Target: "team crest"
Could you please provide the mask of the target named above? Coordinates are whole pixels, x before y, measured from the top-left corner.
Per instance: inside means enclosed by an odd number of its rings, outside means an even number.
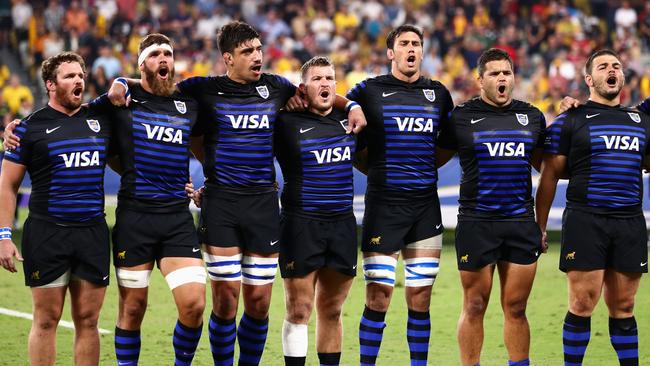
[[[348,121],[348,119],[342,119],[344,120],[340,120],[339,122],[343,128],[347,131]]]
[[[641,122],[640,115],[638,113],[632,112],[628,112],[628,114],[632,120],[636,123],[640,123]]]
[[[85,121],[87,122],[89,128],[94,132],[98,133],[100,131],[101,127],[98,120],[93,119],[89,119]]]
[[[258,93],[262,98],[266,99],[269,97],[269,93],[268,89],[266,85],[261,85],[263,86],[257,86],[256,89]]]
[[[434,102],[436,97],[435,95],[435,91],[431,89],[423,89],[424,96],[425,96],[428,101],[433,102]]]
[[[175,106],[179,113],[183,114],[187,113],[185,112],[187,111],[185,102],[181,101],[178,101],[174,100],[174,102]]]
[[[516,113],[516,116],[517,120],[521,125],[526,126],[528,125],[529,121],[527,114],[522,114]]]

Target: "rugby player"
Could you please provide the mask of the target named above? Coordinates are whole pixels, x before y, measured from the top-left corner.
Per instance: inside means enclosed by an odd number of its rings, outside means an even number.
[[[360,359],[361,365],[374,365],[380,348],[386,315],[393,291],[396,265],[399,254],[403,255],[405,267],[405,295],[408,311],[407,334],[412,365],[426,365],[430,332],[430,320],[429,309],[432,287],[438,272],[443,230],[437,190],[437,177],[435,149],[439,125],[446,120],[453,107],[450,93],[441,83],[422,77],[420,68],[423,50],[423,35],[420,29],[411,25],[403,25],[390,32],[387,38],[387,55],[392,64],[389,74],[366,80],[358,84],[346,96],[360,105],[368,117],[368,125],[359,137],[358,167],[368,175],[362,238],[363,267],[366,284],[366,302],[359,329]]]
[[[462,180],[460,188],[458,224],[456,228],[456,243],[457,261],[463,288],[463,307],[458,326],[458,336],[461,364],[470,366],[479,364],[484,332],[483,320],[490,296],[495,268],[499,271],[501,291],[501,303],[504,315],[504,342],[509,355],[508,365],[529,365],[530,330],[526,316],[526,307],[536,271],[536,262],[544,248],[540,247],[541,233],[534,217],[531,178],[531,165],[539,171],[542,155],[546,124],[543,114],[536,108],[527,103],[512,98],[515,81],[513,62],[505,51],[493,48],[486,51],[479,57],[478,64],[480,95],[455,108],[448,125],[443,125],[439,139],[438,164],[442,165],[458,151],[462,171]]]
[[[284,279],[286,314],[283,327],[282,342],[286,365],[304,365],[308,348],[308,324],[315,301],[317,317],[316,344],[320,365],[338,365],[341,357],[342,335],[341,311],[355,275],[357,262],[356,223],[352,208],[353,190],[353,170],[352,161],[355,151],[355,137],[346,133],[347,117],[344,111],[333,109],[335,94],[335,71],[332,63],[326,57],[314,57],[301,67],[302,83],[300,87],[308,103],[308,111],[297,113],[281,111],[276,122],[274,134],[275,153],[281,166],[285,183],[282,198],[280,269]]]
[[[602,293],[609,312],[609,329],[611,343],[616,351],[621,365],[639,365],[637,324],[634,315],[634,301],[642,273],[646,273],[648,265],[647,233],[642,208],[642,168],[649,169],[648,160],[650,132],[650,117],[620,105],[620,93],[625,81],[622,62],[614,51],[605,49],[594,52],[588,59],[585,66],[585,81],[589,89],[589,101],[558,116],[549,129],[539,187],[536,196],[536,213],[540,229],[545,232],[549,212],[559,177],[568,176],[567,205],[563,215],[560,269],[567,273],[569,293],[569,308],[564,320],[563,339],[565,365],[581,365],[590,337],[591,315]]]
[[[0,262],[5,269],[16,273],[13,257],[23,260],[11,238],[11,234],[17,191],[26,172],[31,176],[32,188],[29,203],[29,215],[25,223],[22,241],[25,284],[31,288],[34,317],[28,343],[29,362],[33,365],[54,365],[56,354],[56,329],[62,314],[66,292],[70,290],[72,320],[75,326],[74,361],[76,365],[98,365],[100,344],[97,323],[109,278],[110,253],[108,228],[104,216],[104,171],[109,151],[110,121],[108,116],[94,111],[81,104],[85,86],[86,67],[82,58],[77,54],[65,52],[49,58],[42,63],[41,72],[48,96],[48,104],[25,118],[16,129],[16,135],[22,139],[21,146],[5,153],[0,180]]]
[[[227,75],[215,77],[194,77],[183,81],[177,85],[181,92],[190,94],[199,103],[200,127],[197,133],[204,134],[204,173],[206,177],[206,187],[202,202],[200,240],[204,245],[204,256],[212,289],[212,312],[209,324],[209,330],[213,359],[216,365],[232,365],[235,339],[239,342],[240,350],[239,365],[259,365],[268,332],[268,312],[280,247],[279,211],[273,162],[273,128],[278,111],[296,96],[297,88],[283,77],[262,72],[262,47],[259,34],[248,23],[232,22],[220,28],[218,43],[227,68]],[[360,108],[346,99],[337,96],[336,106],[348,109],[349,131],[356,133],[366,124]],[[121,84],[114,84],[111,94],[117,104],[126,103],[125,90]],[[244,311],[238,328],[235,322],[240,292],[243,291]]]

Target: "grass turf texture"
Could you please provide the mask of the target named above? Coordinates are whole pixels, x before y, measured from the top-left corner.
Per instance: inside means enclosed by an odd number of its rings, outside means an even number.
[[[531,359],[533,365],[560,365],[563,359],[561,330],[567,303],[565,275],[557,269],[559,250],[557,233],[551,236],[552,243],[548,253],[541,257],[527,313],[531,329]],[[459,353],[456,338],[456,326],[462,303],[462,295],[453,246],[453,232],[446,232],[440,272],[434,288],[431,306],[432,330],[429,357],[429,365],[459,365]],[[176,316],[173,300],[166,284],[160,273],[155,271],[152,277],[148,309],[142,327],[142,349],[140,357],[140,365],[173,365],[171,338]],[[387,323],[377,365],[409,365],[409,354],[406,339],[406,307],[404,302],[403,271],[401,262],[396,274],[398,278],[391,306],[386,319]],[[341,365],[358,365],[358,324],[364,305],[364,286],[362,273],[359,271],[343,311],[344,337]],[[29,320],[0,315],[0,337],[3,351],[0,355],[0,365],[27,365],[27,339],[31,324]],[[486,366],[507,364],[507,353],[502,340],[502,317],[500,308],[498,278],[495,278],[490,305],[485,318],[485,336],[481,364]],[[606,307],[601,299],[592,320],[592,334],[584,365],[618,365],[616,355],[609,342]],[[270,328],[262,363],[266,365],[283,365],[281,330],[284,312],[283,288],[279,275],[275,283],[270,315]],[[23,284],[23,273],[11,274],[2,269],[0,276],[0,307],[30,313],[32,308],[30,292]],[[647,335],[650,330],[650,284],[644,277],[637,295],[636,314],[640,336],[641,365],[650,362],[650,339]],[[115,276],[113,271],[99,323],[100,328],[114,330],[118,299]],[[59,327],[57,335],[57,365],[72,365],[72,329]],[[208,288],[208,300],[202,337],[193,365],[212,365],[207,328],[210,305]],[[115,365],[113,334],[101,335],[101,365]],[[315,317],[310,323],[308,365],[318,365],[314,341]],[[62,319],[71,320],[68,300]],[[107,220],[113,222],[113,211],[109,209]],[[20,230],[14,234],[17,243],[20,239]]]

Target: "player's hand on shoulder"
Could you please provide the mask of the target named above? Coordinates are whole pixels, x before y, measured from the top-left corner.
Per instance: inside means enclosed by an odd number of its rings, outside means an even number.
[[[13,259],[14,257],[19,261],[23,261],[22,257],[16,246],[11,239],[0,240],[0,265],[8,271],[13,273],[17,272],[17,270]]]
[[[301,93],[297,93],[289,99],[284,107],[286,111],[291,112],[301,112],[306,110],[308,105],[307,106],[307,101],[305,100],[303,95]]]
[[[367,124],[367,121],[362,109],[360,108],[351,108],[348,113],[348,128],[347,133],[351,133],[356,134],[360,133]]]
[[[567,96],[565,96],[562,100],[560,106],[560,114],[565,112],[570,109],[578,107],[580,103],[577,99]]]
[[[3,144],[5,150],[14,150],[20,146],[20,138],[13,133],[18,126],[22,121],[19,119],[15,119],[5,127],[4,134],[4,140]]]
[[[128,106],[131,100],[130,92],[127,84],[124,78],[116,78],[113,82],[107,94],[108,98],[112,104],[119,107],[124,106]]]

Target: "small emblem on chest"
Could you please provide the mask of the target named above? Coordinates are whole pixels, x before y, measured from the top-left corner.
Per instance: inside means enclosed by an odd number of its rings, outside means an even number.
[[[517,120],[521,125],[526,126],[528,125],[529,121],[527,114],[522,114],[516,113],[516,116]]]
[[[262,98],[267,99],[269,96],[269,91],[266,85],[261,85],[263,86],[257,86],[256,89],[258,93]]]
[[[92,119],[87,119],[86,121],[88,125],[88,126],[92,131],[97,133],[98,132],[100,131],[101,127],[98,120]]]
[[[186,106],[185,102],[181,101],[176,101],[175,99],[174,103],[176,108],[179,113],[184,114],[187,112]]]
[[[423,92],[426,99],[431,102],[434,102],[436,97],[435,95],[435,91],[431,89],[423,89]]]

